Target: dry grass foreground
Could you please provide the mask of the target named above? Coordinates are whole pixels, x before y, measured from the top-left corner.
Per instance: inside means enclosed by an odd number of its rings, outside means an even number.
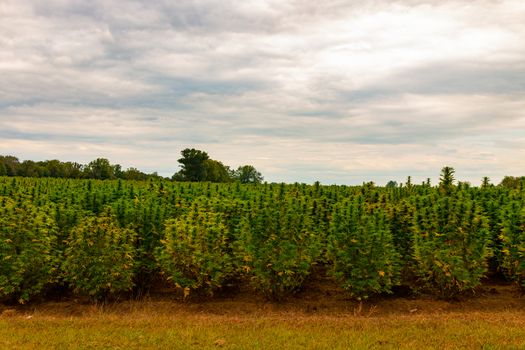
[[[525,300],[513,285],[487,285],[478,295],[452,302],[441,301],[428,298],[397,297],[377,299],[361,304],[348,300],[343,293],[328,289],[305,292],[283,303],[270,303],[248,292],[202,301],[185,303],[168,295],[156,295],[141,301],[127,301],[104,306],[73,300],[48,302],[20,307],[0,305],[0,349],[7,349],[267,349],[525,349]]]

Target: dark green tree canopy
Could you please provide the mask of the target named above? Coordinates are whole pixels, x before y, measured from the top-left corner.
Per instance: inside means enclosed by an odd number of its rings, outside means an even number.
[[[188,148],[181,151],[182,158],[177,161],[181,164],[181,169],[178,173],[174,175],[174,179],[186,181],[205,181],[206,172],[204,162],[209,159],[208,153],[193,148],[191,149]]]
[[[98,158],[85,165],[74,162],[63,162],[57,159],[41,161],[26,160],[20,161],[16,156],[0,156],[0,176],[8,176],[33,177],[37,178],[41,177],[62,178],[110,180],[114,179],[137,180],[157,179],[161,177],[156,173],[145,173],[133,167],[124,170],[120,164],[112,164],[107,158]],[[181,170],[173,175],[172,179],[178,181],[184,181],[199,182],[206,181],[218,183],[223,183],[238,180],[243,183],[256,183],[262,181],[262,176],[254,167],[248,165],[240,167],[235,171],[218,160],[211,159],[207,153],[200,150],[187,148],[181,151],[182,156],[178,161],[181,165]]]
[[[0,167],[0,173],[2,173],[2,175],[12,176],[16,176],[16,172],[17,168],[20,164],[18,158],[13,156],[0,156],[0,163],[4,166]]]
[[[115,170],[115,166],[111,165],[108,159],[102,158],[98,158],[87,165],[85,172],[89,175],[88,177],[99,179],[112,179],[116,178]]]
[[[40,177],[63,178],[71,178],[78,179],[82,178],[97,179],[125,179],[144,180],[150,178],[157,178],[158,174],[146,174],[134,168],[130,168],[123,171],[121,165],[117,164],[111,164],[109,160],[104,158],[99,158],[92,161],[87,165],[74,162],[63,162],[57,159],[41,161],[25,160],[22,162],[13,156],[0,156],[0,176]]]
[[[204,172],[204,181],[217,182],[229,182],[232,180],[230,174],[229,168],[222,163],[222,162],[210,159],[208,159],[203,162]]]
[[[122,178],[128,180],[146,180],[148,179],[148,175],[144,173],[143,173],[137,169],[132,167],[131,167],[122,173]]]
[[[509,189],[520,189],[525,188],[525,176],[520,177],[510,176],[505,176],[500,183],[499,186]]]
[[[394,188],[398,186],[398,183],[396,181],[392,180],[390,180],[386,185],[387,188]]]
[[[242,183],[260,183],[263,181],[263,177],[260,172],[257,171],[254,166],[249,165],[239,166],[238,168],[234,173],[234,178]]]
[[[236,180],[242,183],[260,183],[263,179],[262,175],[253,166],[249,165],[240,166],[237,170],[233,171],[221,162],[210,158],[206,152],[200,150],[187,148],[181,151],[182,158],[177,161],[181,164],[181,170],[173,175],[172,179],[178,181],[184,181],[199,182],[203,181],[216,182],[228,182]]]

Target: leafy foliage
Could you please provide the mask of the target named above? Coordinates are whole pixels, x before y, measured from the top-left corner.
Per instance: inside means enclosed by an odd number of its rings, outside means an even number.
[[[440,182],[439,186],[442,193],[448,194],[453,190],[455,178],[454,175],[455,171],[452,167],[446,166],[442,169],[440,177]]]
[[[503,256],[502,266],[507,276],[511,279],[516,281],[525,287],[525,209],[519,202],[513,201],[507,207],[504,214],[503,225],[501,236],[503,244],[502,250]]]
[[[57,235],[57,228],[52,218],[49,214],[49,208],[39,208],[29,203],[18,203],[0,196],[1,205],[0,210],[0,298],[13,298],[23,303],[42,292],[44,288],[56,281],[57,259],[55,248]]]
[[[321,249],[319,236],[315,235],[311,228],[310,218],[300,210],[302,204],[294,202],[277,201],[268,203],[269,205],[252,214],[242,222],[238,246],[238,253],[243,263],[243,268],[249,277],[253,287],[270,299],[279,300],[296,291],[300,288],[320,255]]]
[[[102,299],[114,296],[121,292],[130,291],[133,286],[134,244],[136,236],[135,232],[129,229],[120,228],[116,220],[107,210],[101,217],[86,217],[78,225],[72,229],[65,252],[65,257],[62,265],[63,279],[78,293],[87,295],[94,299]]]
[[[189,213],[176,219],[167,220],[162,245],[157,251],[157,256],[161,269],[176,286],[183,289],[186,297],[193,290],[204,292],[211,295],[233,276],[235,272],[233,258],[230,253],[231,242],[228,238],[228,229],[221,214],[217,213],[203,205],[195,204]]]
[[[209,156],[206,152],[198,150],[191,148],[193,149],[185,149],[181,151],[182,158],[178,160],[182,167],[179,173],[175,174],[176,179],[182,181],[205,181],[206,172],[205,165],[205,161],[209,160]]]
[[[366,299],[371,295],[377,293],[390,293],[393,287],[399,283],[400,270],[398,254],[395,250],[385,213],[378,209],[367,215],[357,201],[344,203],[336,209],[328,244],[328,256],[331,263],[331,273],[343,288],[349,291],[351,295],[359,300]]]
[[[234,179],[239,181],[244,184],[249,183],[260,183],[263,181],[263,177],[260,172],[257,171],[254,166],[248,165],[243,165],[245,166],[240,166],[234,173]]]
[[[414,254],[417,265],[417,271],[424,288],[438,293],[444,297],[451,297],[466,290],[470,290],[478,286],[487,269],[488,259],[491,255],[490,244],[490,236],[486,219],[482,216],[474,203],[467,201],[462,201],[457,198],[446,197],[438,200],[435,206],[426,208],[418,214],[414,247]]]
[[[447,297],[477,288],[482,278],[503,274],[509,279],[524,284],[523,225],[524,189],[514,178],[505,185],[492,186],[486,179],[479,188],[463,182],[454,183],[453,168],[443,173],[441,184],[434,187],[427,181],[417,186],[410,177],[405,184],[383,187],[370,183],[354,186],[259,183],[239,180],[220,183],[204,182],[175,182],[153,176],[145,178],[138,172],[129,172],[130,177],[144,180],[121,180],[127,176],[117,165],[113,169],[114,180],[12,177],[21,170],[46,174],[84,173],[84,168],[48,160],[43,173],[40,162],[20,162],[14,157],[0,157],[0,172],[12,176],[0,178],[0,299],[27,301],[46,292],[48,286],[68,286],[76,292],[98,299],[115,296],[133,289],[134,295],[143,295],[167,276],[184,289],[211,294],[223,286],[241,286],[245,283],[271,299],[281,299],[301,289],[311,274],[326,271],[356,298],[364,298],[375,293],[388,293],[397,284]],[[223,166],[218,162],[208,159],[205,164]],[[112,166],[103,160],[97,166]],[[224,167],[231,178],[235,173]]]

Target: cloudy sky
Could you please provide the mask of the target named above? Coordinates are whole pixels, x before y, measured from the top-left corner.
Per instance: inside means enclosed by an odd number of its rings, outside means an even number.
[[[178,170],[180,151],[188,146],[205,150],[212,157],[232,166],[252,164],[270,181],[356,184],[371,180],[383,185],[389,180],[404,181],[409,174],[418,182],[429,177],[436,180],[443,165],[454,166],[458,178],[478,184],[483,175],[498,183],[504,175],[525,175],[525,0],[455,1],[245,0],[241,1],[219,0],[129,0],[0,0],[0,153],[33,160],[56,159],[86,162],[101,156],[113,162],[169,176]]]

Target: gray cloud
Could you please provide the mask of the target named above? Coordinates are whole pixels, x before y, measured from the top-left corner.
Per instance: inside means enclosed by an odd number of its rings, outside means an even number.
[[[524,174],[525,166],[522,155],[525,148],[525,46],[525,5],[520,1],[375,1],[360,3],[336,0],[324,1],[146,1],[22,1],[6,0],[0,7],[0,153],[11,153],[23,158],[86,161],[102,155],[116,162],[170,175],[177,167],[178,152],[185,147],[199,147],[232,166],[252,162],[271,181],[315,181],[343,183],[402,181],[411,173],[417,181],[437,177],[441,165],[455,165],[459,177],[475,182],[484,174],[497,179],[506,174]]]

